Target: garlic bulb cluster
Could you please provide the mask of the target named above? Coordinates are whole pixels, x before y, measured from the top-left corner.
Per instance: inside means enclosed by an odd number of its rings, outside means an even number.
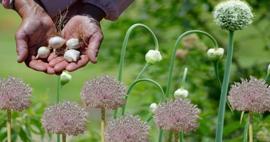
[[[80,51],[77,50],[80,48],[80,42],[78,38],[72,38],[66,41],[65,39],[59,36],[54,36],[48,40],[48,46],[43,46],[38,49],[36,58],[44,59],[48,58],[51,52],[51,50],[52,48],[54,53],[55,51],[55,53],[60,50],[64,52],[61,53],[61,55],[63,55],[65,60],[69,62],[76,62],[79,60],[80,56]],[[56,55],[58,55],[57,53]]]

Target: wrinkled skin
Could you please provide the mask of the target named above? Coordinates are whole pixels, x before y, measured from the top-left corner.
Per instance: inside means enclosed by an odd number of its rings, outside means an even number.
[[[22,22],[16,34],[16,45],[19,63],[25,62],[27,66],[37,71],[44,72],[50,74],[59,74],[65,70],[70,71],[74,71],[86,65],[90,60],[93,64],[97,62],[97,56],[100,44],[101,44],[103,37],[99,22],[88,16],[73,16],[67,23],[60,34],[67,40],[72,37],[75,38],[80,38],[83,42],[80,49],[82,54],[79,61],[75,63],[69,63],[65,61],[63,57],[58,57],[52,52],[48,58],[49,59],[36,59],[36,53],[39,47],[48,44],[47,42],[49,38],[57,34],[56,27],[51,17],[37,4],[32,0],[15,0],[15,8],[20,16],[22,17]],[[3,4],[7,5],[8,0],[3,0]]]
[[[82,42],[80,51],[82,55],[80,56],[80,60],[75,63],[69,63],[64,60],[63,57],[57,57],[59,58],[58,62],[53,64],[54,66],[55,71],[61,71],[65,69],[68,71],[74,71],[86,65],[90,60],[93,64],[97,62],[97,56],[99,49],[99,47],[102,41],[103,37],[101,29],[99,23],[95,20],[94,19],[87,16],[77,16],[79,15],[72,17],[65,26],[63,30],[62,31],[62,36],[67,40],[71,38],[77,38],[81,39]]]

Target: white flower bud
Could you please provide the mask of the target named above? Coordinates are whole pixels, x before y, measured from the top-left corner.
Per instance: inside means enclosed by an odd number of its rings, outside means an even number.
[[[147,63],[152,64],[153,64],[162,60],[162,57],[160,51],[156,50],[149,50],[145,56],[145,59]]]
[[[78,49],[80,46],[79,41],[80,40],[76,38],[73,38],[69,39],[66,43],[67,48],[70,49]]]
[[[70,80],[71,82],[72,76],[67,72],[66,71],[62,72],[62,74],[60,76],[60,80],[62,85],[64,85],[68,83]]]
[[[75,62],[79,59],[80,55],[80,52],[76,50],[72,49],[68,50],[67,50],[64,55],[64,59],[69,62]]]
[[[222,58],[224,55],[224,49],[222,48],[212,48],[207,51],[207,56],[211,59],[215,59]]]
[[[56,36],[49,39],[49,47],[54,48],[52,49],[57,49],[62,47],[65,43],[65,39],[61,38],[63,37]]]
[[[151,112],[154,113],[158,106],[156,103],[152,103],[149,108],[150,108]]]
[[[39,48],[37,53],[37,57],[35,58],[48,58],[48,57],[50,53],[50,49],[47,47],[43,46]]]
[[[177,89],[174,93],[174,97],[177,98],[182,98],[182,97],[186,98],[189,94],[188,90],[181,88],[179,89]]]

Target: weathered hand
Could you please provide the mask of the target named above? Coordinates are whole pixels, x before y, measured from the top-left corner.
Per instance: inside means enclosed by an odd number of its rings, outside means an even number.
[[[15,5],[16,9],[21,16],[22,18],[22,22],[16,34],[16,42],[18,58],[18,62],[24,62],[31,68],[38,71],[50,73],[55,73],[55,72],[52,67],[50,67],[48,63],[50,61],[38,59],[35,58],[37,50],[40,46],[45,45],[50,36],[54,35],[56,33],[56,29],[55,25],[52,20],[38,4],[31,0],[17,0],[16,2],[15,0]],[[51,58],[51,60],[53,56],[52,54]]]
[[[58,61],[53,60],[49,63],[52,64],[51,62],[59,62],[55,64],[54,69],[57,72],[61,72],[62,70],[73,71],[74,71],[86,65],[90,60],[93,64],[97,62],[97,57],[100,45],[102,41],[103,37],[103,35],[100,27],[99,22],[92,18],[87,16],[77,16],[79,15],[72,17],[65,26],[63,30],[62,31],[62,36],[67,40],[71,38],[79,38],[82,42],[80,50],[81,51],[81,55],[79,61],[70,63],[59,58]]]

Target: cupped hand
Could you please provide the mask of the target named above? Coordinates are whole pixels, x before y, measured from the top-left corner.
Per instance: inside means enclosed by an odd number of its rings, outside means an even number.
[[[90,60],[93,64],[97,62],[97,57],[100,45],[102,41],[103,37],[103,35],[100,27],[99,22],[92,18],[87,16],[82,16],[79,15],[72,17],[65,26],[62,31],[62,36],[67,40],[71,38],[77,38],[81,40],[82,42],[80,49],[81,54],[80,58],[77,62],[73,62],[69,63],[59,57],[57,61],[54,58],[49,64],[54,65],[54,69],[56,72],[60,72],[64,70],[71,71],[69,72],[74,71],[86,65]]]
[[[27,66],[37,71],[45,72],[54,74],[55,72],[53,68],[54,67],[49,66],[48,60],[46,59],[47,60],[36,59],[36,54],[39,47],[47,44],[49,37],[57,33],[55,25],[52,20],[45,12],[40,6],[32,1],[28,1],[20,0],[21,1],[16,1],[15,6],[18,12],[21,16],[22,18],[22,22],[16,34],[16,43],[18,58],[18,62],[25,62]],[[51,60],[56,57],[54,56],[56,55],[51,55],[49,59]]]

